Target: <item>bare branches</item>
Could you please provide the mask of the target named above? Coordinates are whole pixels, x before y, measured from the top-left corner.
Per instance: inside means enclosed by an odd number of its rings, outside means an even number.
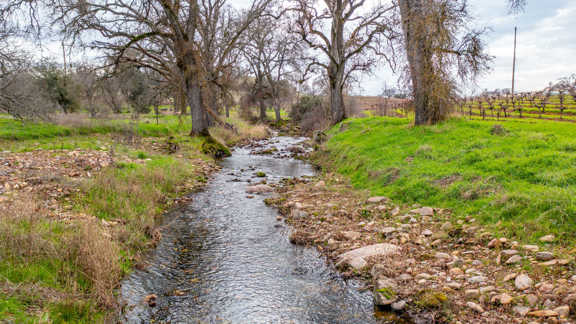
[[[470,19],[467,9],[467,0],[399,0],[400,5],[405,44],[409,66],[415,105],[416,125],[435,123],[447,117],[450,109],[458,96],[458,83],[472,81],[479,75],[488,69],[488,64],[492,58],[485,53],[485,45],[482,38],[486,30],[469,30],[466,25]]]
[[[297,34],[304,43],[313,51],[320,51],[325,59],[313,59],[309,66],[319,66],[325,69],[331,93],[332,122],[336,123],[345,118],[345,112],[342,92],[348,82],[356,72],[367,72],[375,65],[379,58],[384,58],[391,66],[395,66],[395,59],[388,54],[393,52],[394,42],[400,36],[391,26],[392,15],[396,5],[385,6],[380,4],[370,8],[366,8],[364,0],[323,0],[322,2],[302,0],[292,0],[290,10],[294,16],[295,22],[291,28],[291,32]]]

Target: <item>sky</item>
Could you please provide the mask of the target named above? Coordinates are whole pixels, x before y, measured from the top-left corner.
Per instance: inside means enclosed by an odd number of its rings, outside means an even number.
[[[561,78],[576,73],[576,0],[529,0],[524,12],[514,15],[508,15],[507,0],[469,0],[471,16],[475,17],[474,25],[479,26],[486,26],[492,28],[485,39],[488,46],[488,54],[494,56],[494,60],[491,65],[491,70],[479,78],[476,85],[467,86],[465,92],[469,94],[477,94],[486,89],[492,90],[498,88],[511,88],[513,53],[514,25],[518,27],[517,65],[516,76],[516,90],[521,91],[540,90]],[[373,76],[364,76],[360,93],[366,95],[376,95],[380,93],[385,82],[392,86],[396,84],[397,78],[388,70],[382,67],[374,71]]]
[[[507,0],[469,0],[471,16],[475,17],[474,25],[478,27],[486,26],[492,29],[485,37],[488,53],[494,57],[490,70],[479,78],[475,84],[465,86],[465,95],[480,94],[484,89],[511,88],[513,48],[514,26],[518,26],[517,68],[516,75],[516,90],[521,91],[541,90],[546,87],[549,83],[576,73],[576,0],[527,0],[528,4],[524,11],[516,15],[510,15],[507,6]],[[360,86],[356,91],[359,95],[380,95],[385,83],[389,87],[397,86],[397,77],[383,64],[374,68],[371,74],[362,76]],[[50,44],[43,54],[61,56],[61,48],[59,44]],[[247,7],[251,0],[228,0],[232,5],[238,7]],[[368,5],[380,0],[367,0]]]

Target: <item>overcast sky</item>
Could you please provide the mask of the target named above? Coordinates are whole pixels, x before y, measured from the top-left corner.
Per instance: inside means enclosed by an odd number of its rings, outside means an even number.
[[[511,79],[513,48],[513,34],[514,26],[518,26],[517,75],[516,90],[521,91],[539,90],[560,78],[576,73],[576,0],[529,0],[525,11],[517,15],[508,15],[507,0],[469,0],[471,16],[476,16],[475,25],[491,27],[492,31],[486,37],[489,54],[495,57],[491,70],[479,79],[476,87],[468,87],[467,93],[479,93],[484,89],[511,88]],[[397,78],[385,66],[374,68],[372,75],[363,77],[361,85],[360,94],[369,95],[379,95],[385,82],[390,86],[395,86]],[[246,7],[251,0],[229,0],[232,5],[239,7]],[[61,55],[61,48],[57,45],[46,51],[44,55]],[[368,0],[373,3],[380,0]]]
[[[475,24],[493,28],[487,37],[488,53],[496,58],[492,64],[492,70],[478,80],[478,88],[467,90],[480,92],[481,89],[510,88],[511,84],[513,49],[513,37],[514,25],[518,26],[517,73],[516,90],[523,91],[538,90],[559,79],[576,73],[576,0],[529,0],[525,12],[515,15],[508,15],[506,0],[469,0],[471,13],[476,19]],[[382,67],[379,73],[372,77],[364,77],[363,93],[368,95],[379,94],[384,81],[394,84],[396,78]]]

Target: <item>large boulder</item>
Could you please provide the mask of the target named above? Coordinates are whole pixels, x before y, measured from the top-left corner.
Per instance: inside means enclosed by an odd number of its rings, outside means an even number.
[[[340,255],[336,265],[339,266],[345,264],[349,265],[358,270],[362,269],[367,264],[366,261],[367,258],[375,256],[388,256],[393,255],[398,253],[400,249],[398,246],[390,244],[385,243],[381,243],[364,247],[350,251]]]

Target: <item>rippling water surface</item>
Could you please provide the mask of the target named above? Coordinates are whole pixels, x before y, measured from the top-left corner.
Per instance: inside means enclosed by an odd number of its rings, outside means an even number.
[[[245,190],[248,184],[260,181],[255,172],[265,172],[269,183],[288,177],[314,175],[311,165],[298,160],[278,157],[287,149],[303,139],[278,137],[262,143],[267,147],[276,147],[280,151],[274,156],[251,155],[248,148],[235,149],[233,156],[222,161],[222,170],[212,178],[204,191],[195,195],[190,205],[166,215],[166,224],[162,239],[145,270],[137,270],[124,281],[121,290],[121,298],[127,303],[124,320],[129,323],[375,323],[371,292],[360,293],[358,282],[342,280],[339,276],[314,249],[298,247],[288,243],[288,227],[276,219],[278,211],[263,204],[264,196],[247,197]],[[148,294],[157,294],[157,305],[151,308],[143,301]]]

